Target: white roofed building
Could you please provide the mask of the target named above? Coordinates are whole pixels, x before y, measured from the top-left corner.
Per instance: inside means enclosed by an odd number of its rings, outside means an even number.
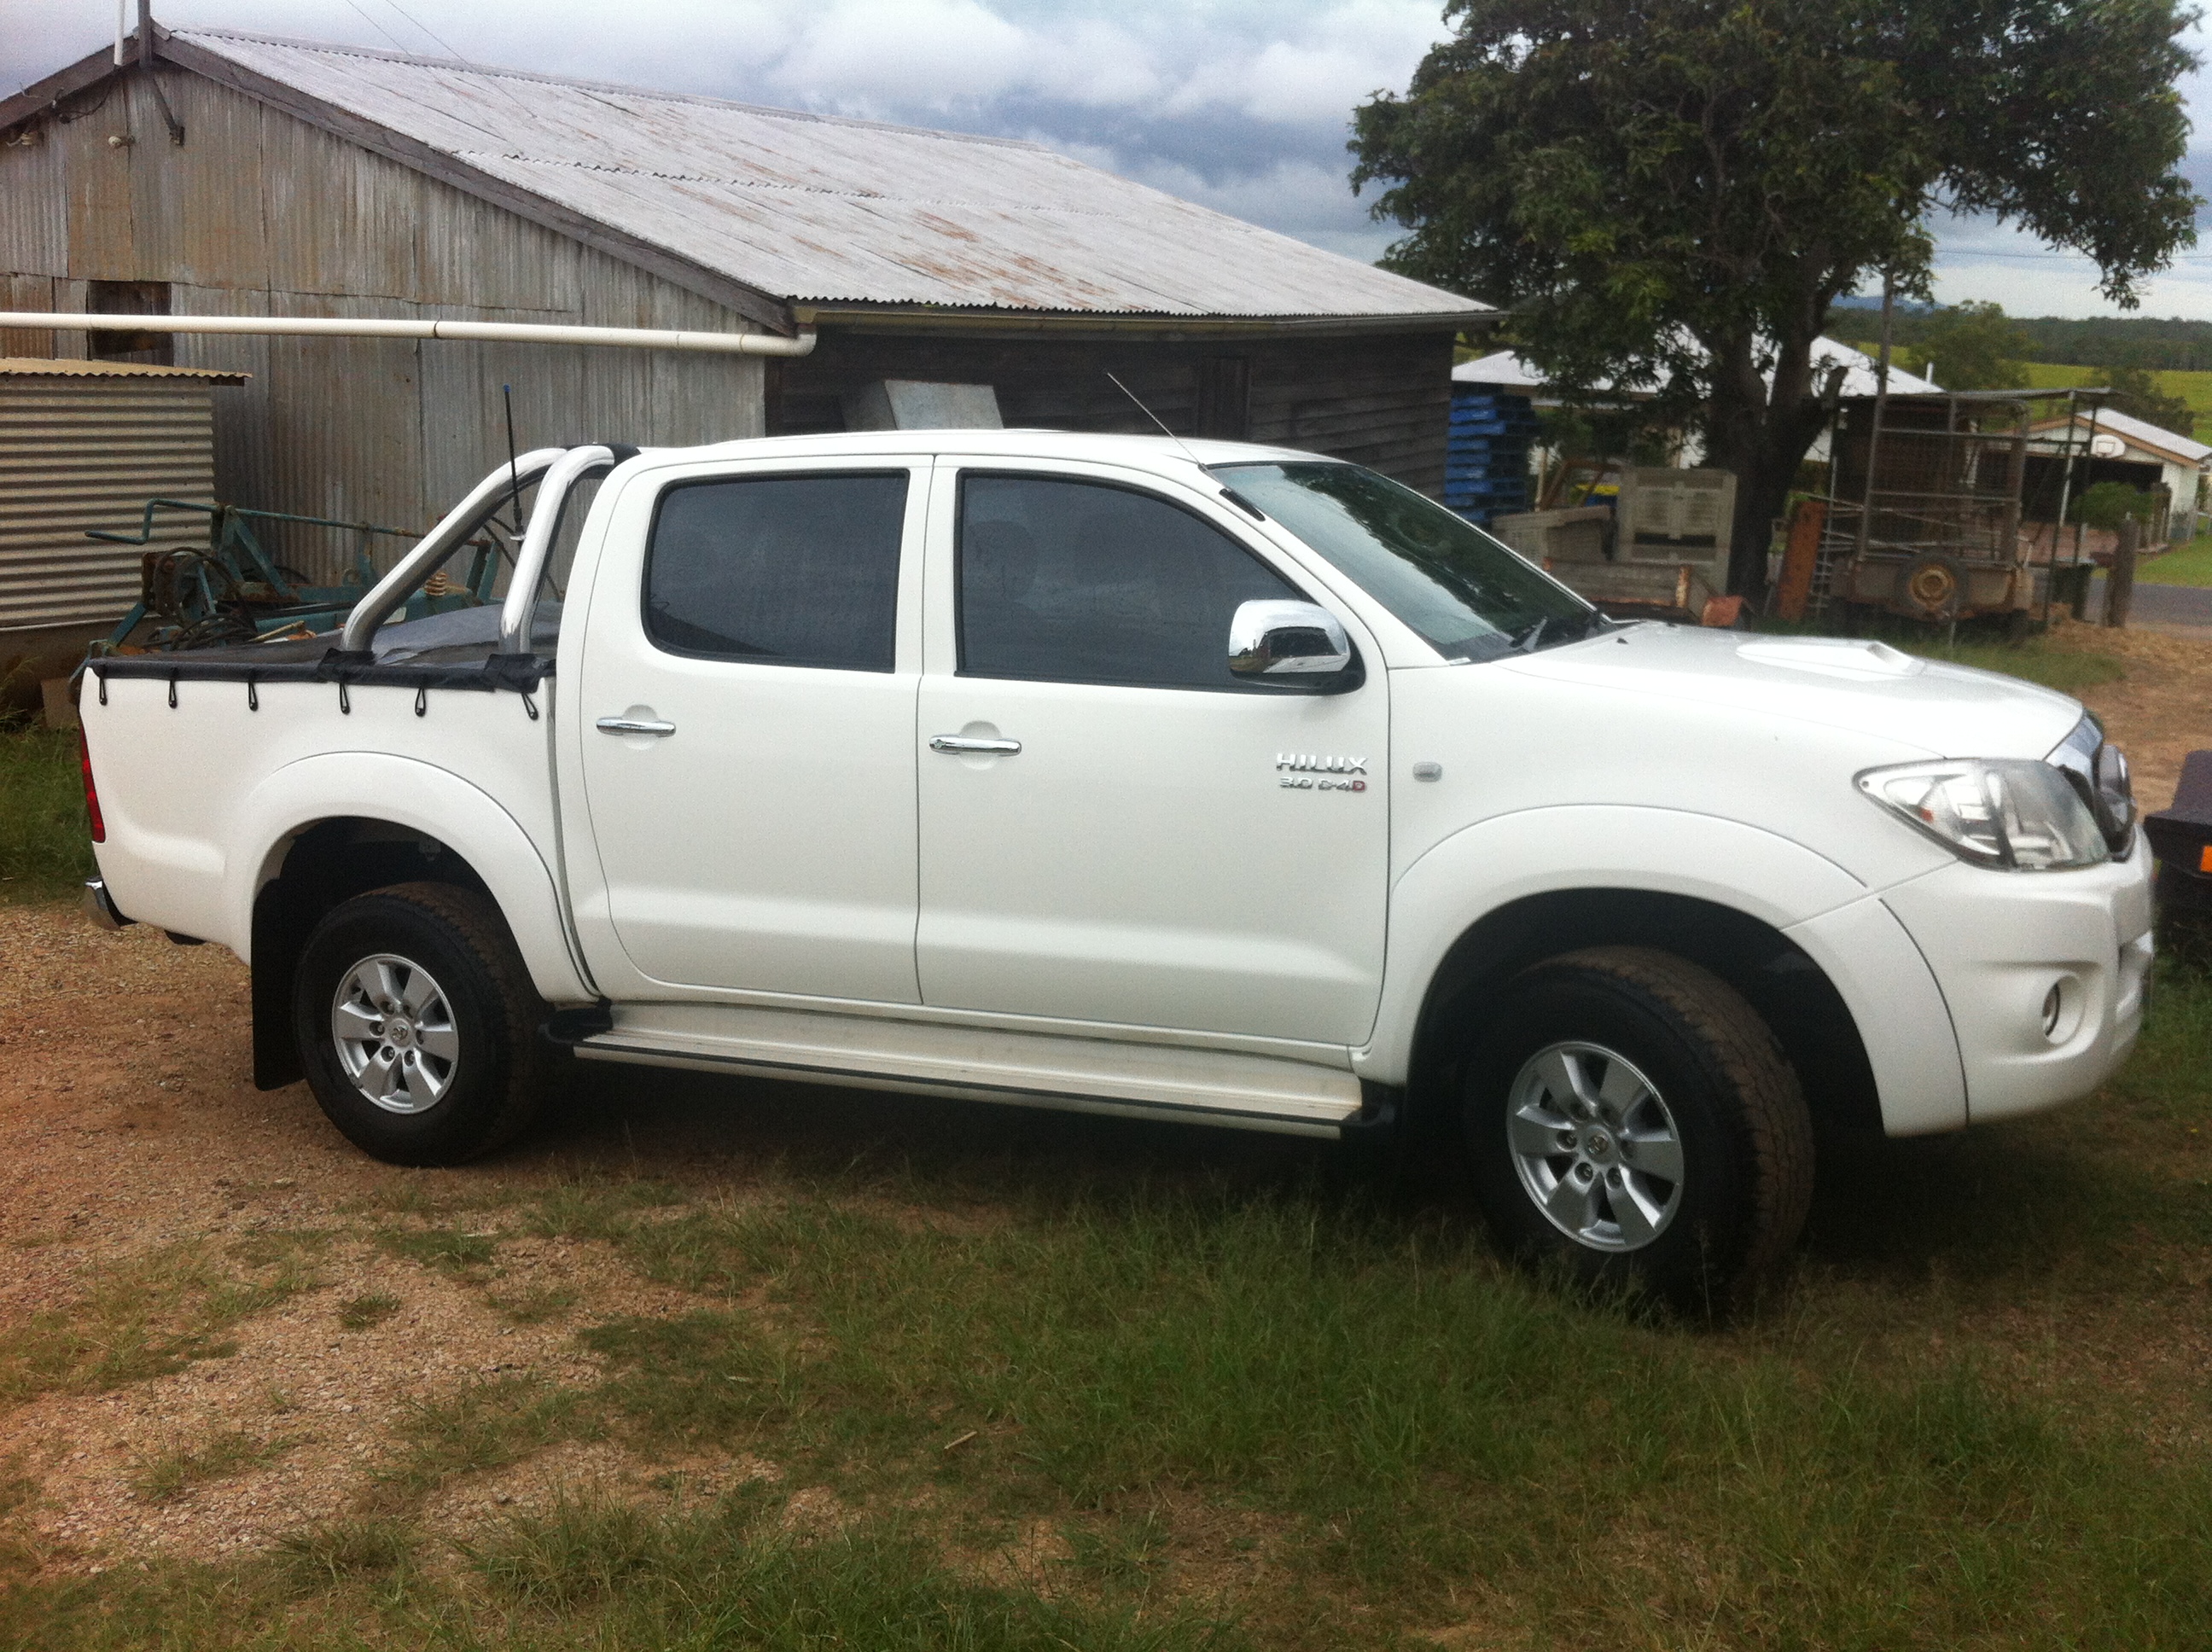
[[[2212,473],[2212,446],[2108,407],[2093,410],[2085,406],[2033,423],[2029,440],[2029,494],[2032,503],[2050,492],[2069,448],[2075,461],[2074,495],[2100,482],[2115,481],[2142,491],[2165,490],[2166,514],[2158,526],[2168,541],[2185,542],[2195,537],[2204,514],[2203,479]],[[2035,519],[2056,518],[2055,506]]]

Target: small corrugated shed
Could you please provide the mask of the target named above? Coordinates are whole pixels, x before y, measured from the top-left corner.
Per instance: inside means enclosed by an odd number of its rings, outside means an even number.
[[[234,373],[126,363],[0,358],[0,665],[21,648],[21,634],[64,627],[111,626],[129,610],[139,592],[141,550],[87,539],[85,529],[135,531],[147,501],[155,497],[214,502],[213,400],[216,388],[242,385],[246,377]]]

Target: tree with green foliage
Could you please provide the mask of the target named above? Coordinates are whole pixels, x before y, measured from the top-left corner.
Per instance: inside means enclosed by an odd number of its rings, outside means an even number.
[[[1932,371],[1942,387],[1960,391],[2023,388],[2028,380],[2021,362],[2029,343],[2027,335],[2006,317],[2001,304],[1970,301],[1937,312],[1918,331],[1918,337],[1905,355],[1911,370],[1925,377]]]
[[[2068,513],[2071,518],[2091,528],[2116,529],[2130,517],[2148,525],[2156,519],[2158,499],[2148,491],[2134,489],[2123,483],[2108,481],[2096,483],[2078,495]]]
[[[1731,589],[1754,593],[1763,586],[1768,528],[1823,417],[1810,351],[1836,299],[1887,274],[1906,295],[1928,296],[1932,215],[1948,210],[2010,222],[2097,262],[2106,296],[2131,307],[2142,279],[2193,240],[2194,191],[2177,171],[2189,129],[2175,82],[2197,62],[2178,38],[2194,15],[2167,0],[1448,0],[1454,35],[1426,55],[1405,95],[1381,93],[1355,112],[1353,185],[1382,185],[1375,212],[1407,228],[1384,261],[1401,273],[1512,307],[1516,341],[1543,372],[1571,390],[1605,380],[1653,392],[1666,410],[1702,426],[1709,456],[1739,477]]]
[[[2153,374],[2139,366],[2117,367],[2101,376],[2114,393],[2106,404],[2112,409],[2167,431],[2194,438],[2196,415],[2185,398],[2166,395],[2160,387]]]

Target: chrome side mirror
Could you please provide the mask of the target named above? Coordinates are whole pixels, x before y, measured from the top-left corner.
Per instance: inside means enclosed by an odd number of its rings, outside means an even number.
[[[1286,687],[1322,687],[1326,679],[1342,677],[1353,665],[1352,645],[1337,617],[1316,604],[1271,598],[1240,604],[1232,618],[1229,642],[1229,666],[1239,677],[1271,679]]]

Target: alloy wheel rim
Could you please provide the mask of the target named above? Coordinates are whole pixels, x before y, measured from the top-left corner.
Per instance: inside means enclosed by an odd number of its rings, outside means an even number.
[[[362,1097],[382,1110],[400,1114],[422,1114],[448,1095],[459,1072],[459,1039],[449,999],[430,973],[410,960],[392,954],[374,954],[358,962],[342,977],[333,998],[331,1017],[335,1049],[343,1073]]]
[[[1625,1056],[1601,1045],[1583,1041],[1562,1041],[1535,1051],[1517,1072],[1508,1091],[1508,1140],[1521,1186],[1548,1222],[1578,1244],[1599,1251],[1627,1252],[1644,1248],[1665,1232],[1680,1208],[1684,1172],[1682,1148],[1675,1120],[1656,1084]]]

